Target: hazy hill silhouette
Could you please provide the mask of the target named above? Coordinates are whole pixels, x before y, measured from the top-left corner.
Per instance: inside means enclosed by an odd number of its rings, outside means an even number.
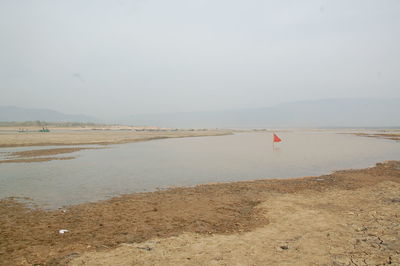
[[[258,128],[281,127],[400,127],[400,99],[324,99],[326,100],[304,101],[281,104],[271,107],[251,109],[231,110],[203,112],[172,113],[162,114],[155,114],[133,115],[126,119],[125,122],[138,125],[150,125],[174,127],[203,127],[208,128],[212,127],[235,128]]]
[[[187,128],[273,128],[302,127],[400,127],[400,99],[324,99],[326,100],[303,101],[280,104],[275,106],[262,108],[213,111],[132,115],[121,118],[116,117],[112,122],[140,126],[153,126]],[[13,121],[18,122],[39,120],[50,122],[107,122],[87,115],[70,115],[48,109],[29,109],[10,106],[0,106],[0,121]]]
[[[66,114],[56,111],[48,109],[33,109],[23,108],[12,106],[0,106],[0,121],[9,122],[14,122],[35,121],[37,120],[51,122],[97,122],[97,119],[93,117],[85,115],[70,115]]]

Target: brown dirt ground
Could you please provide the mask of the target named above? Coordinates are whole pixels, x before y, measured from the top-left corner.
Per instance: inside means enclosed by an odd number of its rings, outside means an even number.
[[[0,265],[62,265],[66,264],[79,265],[297,265],[353,265],[400,264],[400,162],[388,162],[369,169],[340,171],[319,177],[265,180],[204,185],[187,188],[176,188],[164,191],[127,195],[100,202],[77,205],[64,210],[49,211],[31,209],[11,199],[0,201]],[[68,229],[69,233],[59,234],[59,229]]]

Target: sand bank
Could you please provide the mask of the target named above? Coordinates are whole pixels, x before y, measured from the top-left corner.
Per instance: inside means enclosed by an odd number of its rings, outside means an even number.
[[[175,138],[211,136],[218,136],[232,134],[232,132],[227,130],[179,130],[175,131],[159,130],[128,131],[110,130],[83,130],[71,129],[65,130],[60,131],[50,132],[17,132],[15,129],[14,132],[8,132],[0,134],[0,147],[46,146],[71,145],[102,145],[117,144],[133,142],[147,141],[156,139]],[[25,151],[13,152],[6,155],[6,159],[0,160],[0,163],[16,163],[41,162],[55,160],[67,160],[76,158],[72,156],[60,157],[54,157],[57,155],[75,152],[81,150],[95,148],[81,147],[74,147],[72,148],[34,149]]]
[[[127,195],[100,202],[83,204],[56,211],[33,210],[11,199],[0,201],[0,260],[3,265],[58,264],[85,265],[280,265],[351,265],[400,263],[400,162],[388,162],[369,169],[339,171],[325,176],[278,180],[266,180],[204,185],[188,188],[176,188],[164,191]],[[68,229],[68,233],[60,234],[59,229]]]
[[[79,130],[69,129],[69,130],[45,132],[7,132],[0,134],[0,147],[42,146],[73,145],[79,145],[96,144],[101,145],[116,144],[150,140],[168,138],[196,137],[203,136],[215,136],[231,134],[231,131],[225,130],[184,130],[168,131],[164,130],[138,131],[101,130]]]
[[[76,158],[71,156],[63,157],[42,157],[45,156],[52,156],[62,154],[70,153],[82,150],[91,149],[96,149],[94,148],[79,148],[81,147],[75,148],[62,148],[44,149],[32,150],[13,152],[8,153],[5,160],[0,160],[0,163],[19,163],[38,162],[42,162],[56,160],[66,160],[73,159]]]
[[[355,135],[360,136],[369,137],[382,138],[394,140],[399,141],[400,139],[400,133],[393,133],[387,132],[385,133],[354,133]]]

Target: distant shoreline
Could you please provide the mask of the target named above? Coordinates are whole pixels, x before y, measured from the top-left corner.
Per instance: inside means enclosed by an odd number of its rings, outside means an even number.
[[[159,139],[210,136],[219,136],[232,134],[232,130],[164,130],[148,129],[131,131],[123,130],[106,130],[102,129],[98,130],[91,128],[79,131],[75,128],[70,128],[60,131],[50,130],[50,132],[31,132],[33,131],[19,133],[16,129],[14,132],[1,133],[0,138],[0,147],[15,147],[38,146],[52,146],[75,145],[103,145],[118,144],[152,140]]]
[[[365,137],[383,138],[393,140],[399,141],[400,139],[400,133],[396,133],[385,132],[381,133],[352,133],[355,135]]]
[[[56,160],[68,160],[76,158],[72,156],[64,157],[53,157],[56,155],[70,153],[85,149],[94,149],[86,147],[79,147],[81,145],[106,145],[130,143],[170,138],[200,137],[203,136],[221,136],[244,132],[271,132],[271,129],[256,130],[204,130],[178,130],[147,128],[127,128],[119,126],[117,127],[113,126],[112,128],[90,128],[86,129],[78,128],[66,128],[56,130],[49,132],[39,132],[35,131],[17,132],[15,128],[10,128],[10,132],[0,134],[0,148],[27,147],[68,146],[76,146],[78,147],[69,148],[33,149],[28,151],[10,153],[6,155],[6,159],[0,160],[0,163],[18,163],[41,162]],[[398,141],[400,140],[400,132],[397,130],[381,130],[375,133],[359,132],[343,132],[343,134],[350,134],[363,137],[383,138]],[[319,131],[322,129],[314,129],[310,131]],[[279,131],[292,131],[287,129]],[[321,130],[329,132],[331,130]]]

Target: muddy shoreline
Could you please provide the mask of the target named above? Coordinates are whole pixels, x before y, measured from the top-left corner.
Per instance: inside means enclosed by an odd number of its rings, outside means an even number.
[[[400,194],[398,194],[400,182],[400,161],[379,164],[375,167],[366,169],[339,171],[324,176],[289,179],[274,179],[203,185],[186,188],[176,188],[163,191],[126,195],[99,202],[76,205],[63,210],[48,211],[32,209],[11,199],[0,200],[0,265],[57,265],[70,263],[76,265],[100,265],[103,259],[106,266],[108,254],[121,252],[121,245],[133,245],[134,257],[123,255],[113,256],[114,263],[121,259],[120,264],[144,263],[140,259],[156,265],[166,260],[166,256],[158,258],[153,253],[151,261],[147,257],[154,247],[148,247],[148,241],[162,242],[190,235],[188,246],[202,239],[236,237],[241,237],[259,230],[269,230],[280,227],[274,220],[274,213],[271,207],[277,204],[279,211],[285,202],[277,201],[280,197],[305,197],[298,214],[308,213],[304,206],[307,200],[313,204],[311,210],[328,210],[330,215],[334,214],[340,216],[351,210],[337,209],[338,201],[344,201],[345,207],[356,200],[364,201],[368,199],[385,211],[385,216],[379,217],[381,226],[386,222],[399,221]],[[386,260],[390,257],[392,261],[399,256],[394,247],[400,246],[400,239],[396,228],[384,227],[385,235],[392,239],[390,244],[372,250],[370,254]],[[385,199],[374,199],[374,195],[370,190],[382,185],[387,185],[378,191]],[[368,208],[368,203],[350,211],[358,217]],[[322,203],[332,193],[336,195],[331,203]],[[196,263],[202,265],[208,263],[211,258],[205,257]],[[355,198],[347,203],[344,192]],[[309,220],[307,226],[312,226],[317,220]],[[58,232],[62,229],[70,230],[63,235]],[[229,256],[219,262],[229,262]],[[293,232],[291,228],[286,228],[287,233]],[[327,256],[331,263],[335,258]],[[290,211],[280,215],[290,215]],[[269,255],[272,260],[275,253]],[[146,242],[144,247],[139,245]],[[177,264],[184,264],[182,260]]]

